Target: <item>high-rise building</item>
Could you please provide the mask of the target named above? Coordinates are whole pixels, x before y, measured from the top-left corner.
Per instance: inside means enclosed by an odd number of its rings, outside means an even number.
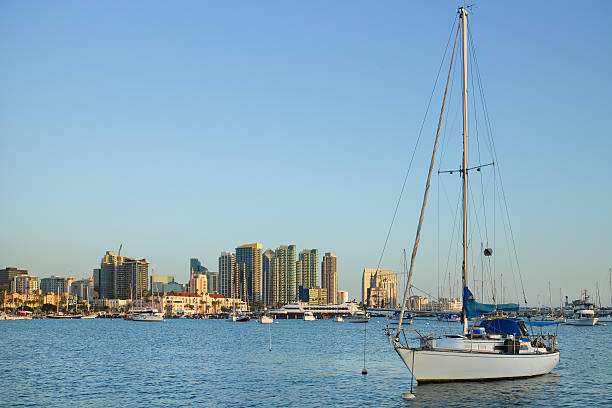
[[[57,295],[61,295],[68,292],[67,282],[65,278],[54,276],[48,278],[44,278],[40,279],[39,287],[42,293],[44,294],[48,293],[52,293]]]
[[[245,270],[246,287],[248,302],[253,303],[261,303],[263,299],[262,280],[262,243],[253,243],[240,246],[236,248],[236,263],[244,264]]]
[[[268,249],[263,253],[262,258],[262,277],[263,299],[263,304],[267,306],[273,306],[274,304],[273,298],[274,292],[274,281],[273,277],[274,265],[274,251]]]
[[[15,267],[7,267],[3,269],[0,269],[0,290],[10,290],[10,285],[14,277],[18,275],[27,275],[28,271],[26,270],[20,270]]]
[[[219,291],[221,295],[228,297],[235,298],[232,294],[233,281],[235,268],[235,254],[230,252],[222,252],[219,258]]]
[[[323,258],[321,265],[321,286],[327,290],[327,301],[330,303],[336,303],[337,283],[338,279],[337,274],[337,257],[333,253],[327,252]]]
[[[34,276],[26,275],[19,274],[14,277],[11,283],[10,293],[28,294],[32,294],[39,289],[38,277]]]
[[[384,308],[395,307],[397,303],[397,279],[393,270],[384,270],[373,268],[365,268],[363,272],[362,281],[362,298],[363,302],[367,307]]]
[[[207,276],[206,274],[196,274],[191,277],[189,284],[190,293],[194,293],[200,295],[208,293]]]
[[[144,259],[134,259],[119,255],[111,251],[107,251],[101,261],[100,276],[100,297],[110,299],[137,299],[143,296],[147,290],[148,286],[148,262]]]
[[[100,298],[100,279],[101,269],[99,268],[94,268],[93,270],[94,292],[94,297],[96,298]]]
[[[190,261],[190,273],[199,274],[203,274],[208,273],[208,268],[204,267],[201,263],[198,258],[191,258]]]
[[[213,272],[207,271],[205,274],[207,278],[207,289],[208,293],[219,293],[219,273],[217,272]]]
[[[278,287],[278,296],[276,300],[277,305],[287,304],[288,303],[297,301],[298,291],[297,293],[296,276],[296,245],[282,245],[276,248],[273,274],[277,275]]]
[[[94,298],[94,277],[88,278],[72,282],[69,288],[71,294],[75,295],[80,299],[90,301]]]
[[[313,288],[318,286],[318,249],[305,249],[299,252],[299,258],[296,264],[296,287],[302,286],[304,288]]]

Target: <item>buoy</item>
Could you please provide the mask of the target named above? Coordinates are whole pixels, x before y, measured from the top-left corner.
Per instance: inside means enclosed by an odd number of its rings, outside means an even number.
[[[362,375],[367,375],[367,370],[364,368],[362,371]]]
[[[406,400],[410,400],[415,398],[415,395],[411,393],[403,393],[402,396],[403,399]]]

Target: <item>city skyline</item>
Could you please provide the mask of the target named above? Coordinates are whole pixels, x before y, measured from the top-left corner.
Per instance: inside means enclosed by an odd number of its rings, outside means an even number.
[[[4,153],[0,168],[2,230],[0,237],[0,267],[13,266],[40,275],[88,276],[101,252],[121,246],[151,263],[150,274],[170,275],[187,282],[190,257],[198,257],[211,270],[220,252],[240,242],[293,243],[299,248],[318,248],[338,255],[338,286],[357,299],[363,268],[393,269],[398,275],[398,287],[402,289],[402,248],[411,251],[433,133],[428,121],[384,257],[378,265],[385,238],[453,19],[447,13],[456,3],[412,4],[396,1],[382,5],[364,2],[289,4],[185,4],[182,9],[158,3],[148,5],[145,19],[142,4],[112,5],[68,3],[6,3],[1,6],[4,33],[0,48],[7,63],[0,66],[4,95],[0,102],[0,147]],[[480,5],[470,19],[508,201],[528,304],[548,303],[550,289],[576,299],[584,288],[594,295],[598,284],[602,299],[608,299],[612,219],[608,208],[612,198],[609,177],[612,166],[605,153],[612,151],[611,127],[607,120],[612,29],[608,20],[612,5],[596,1],[581,9],[566,1],[551,5],[518,1],[511,8],[525,10],[510,21],[507,3]],[[436,245],[435,205],[426,215],[422,248],[416,263],[415,286],[435,295],[441,286]],[[493,255],[505,256],[506,247],[498,242]],[[440,235],[453,232],[450,223],[442,226]],[[510,283],[512,270],[499,270]],[[437,94],[430,111],[440,110]]]

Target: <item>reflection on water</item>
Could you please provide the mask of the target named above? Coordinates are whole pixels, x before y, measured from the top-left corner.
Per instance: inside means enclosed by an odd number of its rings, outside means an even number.
[[[69,406],[105,407],[112,406],[130,407],[271,406],[379,407],[432,406],[460,407],[487,406],[612,406],[612,355],[604,342],[612,337],[612,326],[584,327],[560,326],[561,361],[551,374],[528,379],[415,385],[416,400],[402,401],[401,394],[410,391],[410,373],[390,346],[382,330],[385,324],[374,319],[366,325],[320,321],[310,322],[283,320],[271,326],[255,323],[234,323],[226,321],[176,319],[153,325],[120,320],[62,320],[0,321],[3,336],[0,351],[0,388],[4,390],[0,405],[60,407]],[[414,327],[429,333],[442,329],[459,330],[459,325],[446,325],[415,319]],[[364,364],[364,352],[368,376],[360,374]],[[269,330],[272,337],[272,351],[269,350]],[[364,351],[364,333],[368,341]]]
[[[487,382],[483,381],[421,384],[416,387],[414,392],[418,397],[416,406],[434,406],[438,405],[470,407],[481,406],[485,403],[491,406],[515,406],[538,405],[545,406],[551,403],[558,394],[560,377],[554,372],[546,375],[532,378]]]

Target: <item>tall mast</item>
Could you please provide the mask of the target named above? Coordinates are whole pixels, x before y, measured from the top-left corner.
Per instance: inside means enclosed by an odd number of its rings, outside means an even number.
[[[468,170],[468,116],[467,112],[468,104],[468,89],[467,58],[467,17],[468,11],[462,7],[459,10],[461,20],[462,32],[463,77],[463,160],[462,164],[463,192],[463,262],[462,269],[463,287],[467,289],[468,283]],[[463,321],[464,333],[467,333],[467,316],[464,310],[463,317]]]

